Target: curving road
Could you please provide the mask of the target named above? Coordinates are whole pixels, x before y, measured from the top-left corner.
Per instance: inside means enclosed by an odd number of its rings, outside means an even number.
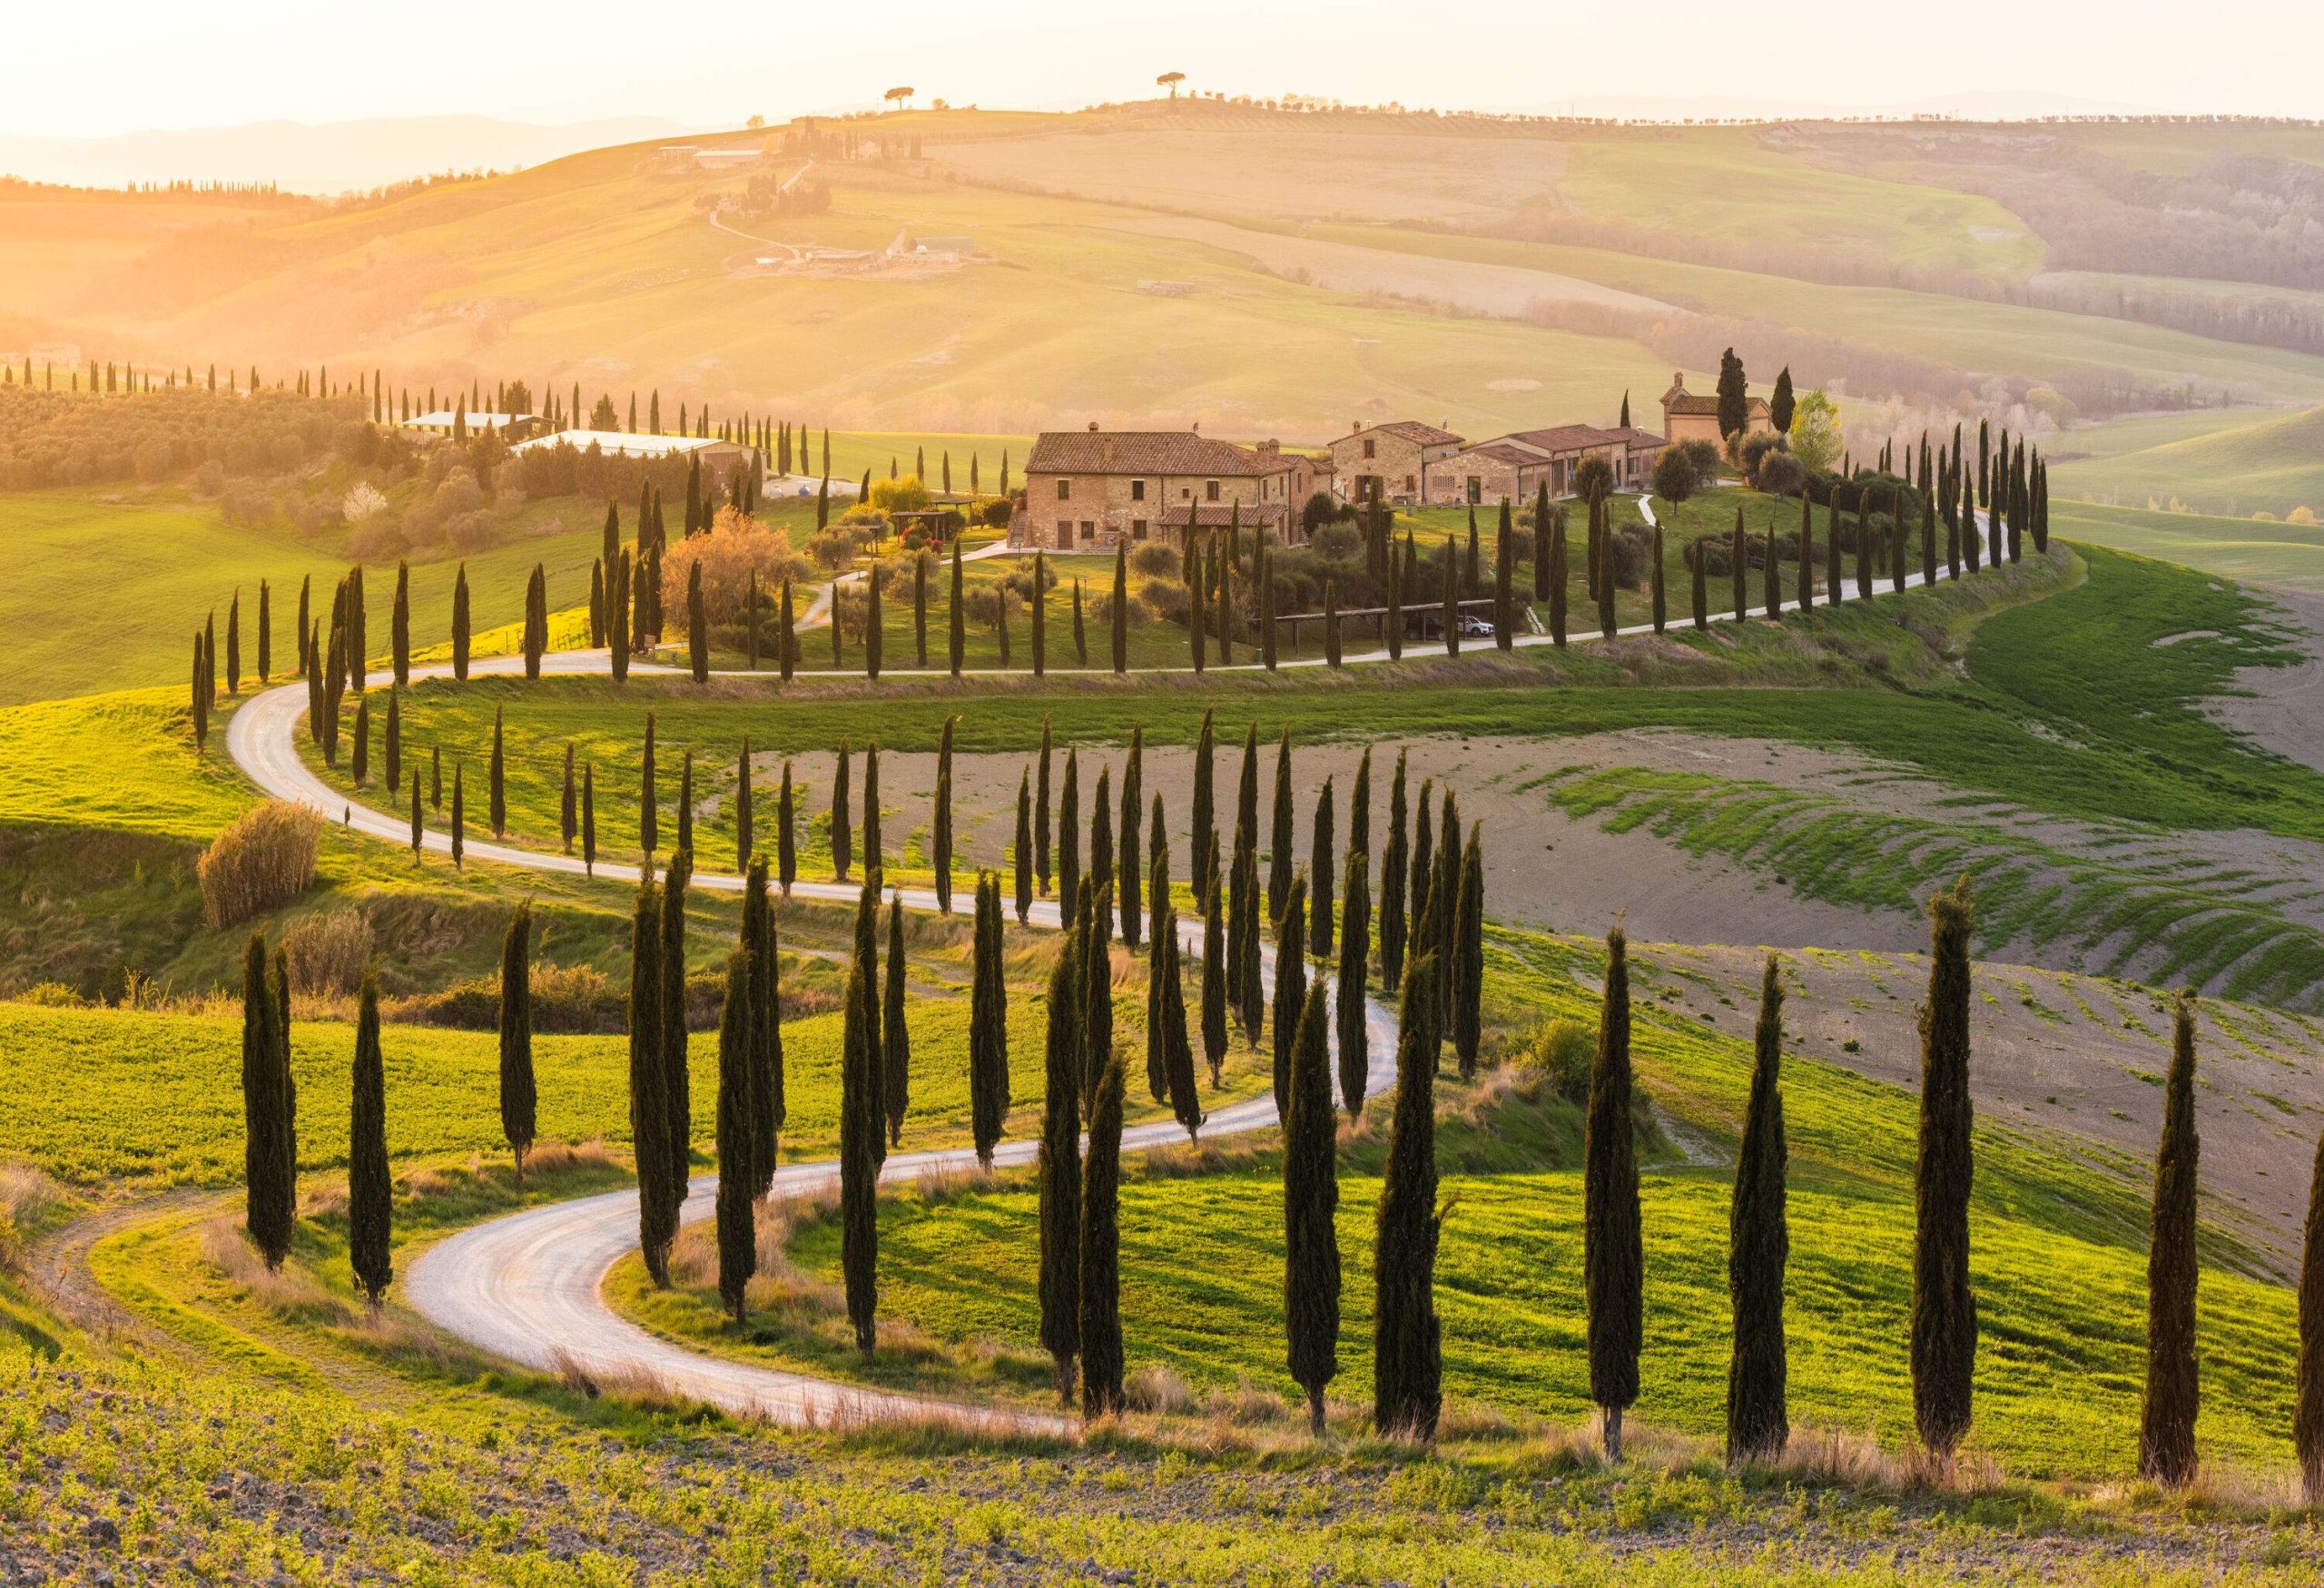
[[[575,1372],[599,1383],[645,1386],[788,1425],[941,1416],[1019,1428],[1068,1434],[1074,1425],[1052,1415],[952,1405],[704,1356],[653,1335],[613,1312],[601,1295],[606,1274],[636,1244],[637,1194],[625,1189],[527,1209],[457,1233],[420,1256],[406,1278],[406,1297],[418,1313],[471,1346],[540,1372]],[[399,844],[409,843],[409,816],[378,811],[325,785],[300,760],[295,736],[307,695],[303,683],[281,685],[248,699],[230,718],[225,741],[231,757],[266,795],[312,806],[357,831]],[[1377,999],[1366,998],[1370,1096],[1384,1092],[1394,1081],[1395,1020]],[[468,857],[542,872],[583,874],[579,858],[480,840],[464,841]],[[891,1154],[881,1177],[890,1182],[974,1166],[970,1149]],[[1267,1129],[1277,1123],[1271,1094],[1220,1108],[1203,1127],[1210,1136]],[[772,1195],[796,1198],[836,1185],[836,1160],[783,1166]],[[1147,1150],[1180,1140],[1182,1128],[1165,1119],[1126,1129],[1124,1150]],[[544,672],[571,675],[607,671],[606,651],[554,652],[543,658]],[[715,1175],[693,1179],[681,1222],[708,1218],[714,1210]],[[849,883],[799,882],[793,894],[853,903],[861,890]],[[1039,1144],[1025,1139],[999,1144],[996,1167],[1032,1163]],[[498,656],[473,661],[471,675],[521,674],[522,657]],[[704,870],[693,875],[692,886],[738,891],[742,875]],[[596,873],[615,881],[636,881],[636,865],[601,862]],[[932,890],[901,889],[907,908],[937,910]],[[1059,924],[1055,901],[1036,902],[1030,919],[1048,928]],[[1201,922],[1180,922],[1182,945],[1199,954]],[[431,851],[448,852],[448,833],[429,829],[422,841]],[[1388,662],[1385,649],[1346,656],[1349,666]],[[450,676],[448,664],[412,668],[416,678]],[[1521,634],[1513,644],[1528,647],[1552,643],[1548,634]],[[683,673],[684,669],[634,663],[636,673]],[[885,669],[892,676],[944,676],[941,672]],[[1323,666],[1322,658],[1302,658],[1284,666]],[[1248,662],[1215,671],[1261,671]],[[1270,982],[1274,950],[1262,946]],[[1651,632],[1645,624],[1620,633]]]

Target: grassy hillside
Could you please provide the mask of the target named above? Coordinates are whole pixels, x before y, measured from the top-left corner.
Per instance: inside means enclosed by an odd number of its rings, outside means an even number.
[[[2199,512],[2246,518],[2264,510],[2279,518],[2299,507],[2324,514],[2324,407],[2313,407],[2171,439],[2102,459],[2059,463],[2053,473],[2055,489],[2133,506],[2183,502]]]
[[[1360,418],[1418,415],[1476,433],[1608,413],[1620,391],[1658,392],[1675,363],[1700,379],[1721,345],[1742,339],[1812,381],[1854,371],[1850,390],[1876,394],[1864,358],[1945,403],[1987,374],[2165,394],[2191,386],[2249,401],[2324,399],[2324,360],[2116,318],[2014,306],[2048,261],[2048,239],[1955,169],[1759,128],[1536,128],[1429,117],[1290,116],[1256,107],[1208,104],[1049,115],[957,112],[898,115],[864,129],[864,159],[816,158],[811,179],[832,190],[827,212],[711,224],[708,206],[743,177],[669,166],[646,144],[596,151],[516,173],[318,214],[303,208],[260,221],[90,202],[11,202],[15,250],[26,260],[87,259],[87,270],[25,269],[0,297],[0,315],[104,349],[179,360],[385,367],[392,381],[425,386],[520,371],[531,380],[830,420],[1001,433],[1099,419],[1200,419],[1219,432],[1317,439]],[[795,247],[880,248],[898,233],[970,236],[992,262],[864,275],[773,271],[753,262]],[[2231,128],[2140,129],[2144,159],[2194,167],[2250,143]],[[1660,330],[1538,311],[1610,289],[1659,303]],[[771,147],[755,173],[786,179],[806,163],[774,133],[727,136]],[[1323,267],[1280,252],[1279,227],[1305,223],[1305,246],[1339,249]],[[1448,272],[1452,258],[1495,266],[1487,278]],[[124,238],[143,235],[150,251],[124,261]]]

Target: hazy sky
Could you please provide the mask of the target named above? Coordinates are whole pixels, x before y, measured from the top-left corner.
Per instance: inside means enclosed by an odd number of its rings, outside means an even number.
[[[0,29],[8,89],[0,98],[0,133],[93,136],[144,128],[467,112],[547,123],[647,113],[704,125],[869,104],[897,83],[960,104],[1052,109],[1150,94],[1157,72],[1184,70],[1192,87],[1266,96],[1289,92],[1446,108],[1553,107],[1574,99],[1736,97],[1804,104],[1900,104],[1968,92],[2032,91],[2167,110],[2324,115],[2324,0],[1945,0],[1927,5],[1801,0],[1757,6],[1695,0],[1574,4],[1565,0],[1246,0],[1123,4],[1118,0],[882,0],[875,5],[656,5],[586,0],[508,5],[482,0],[108,0],[11,5]]]

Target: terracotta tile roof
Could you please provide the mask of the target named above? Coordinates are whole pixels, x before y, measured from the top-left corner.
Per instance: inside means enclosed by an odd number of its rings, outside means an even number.
[[[1571,424],[1513,433],[1499,439],[1546,453],[1573,451],[1609,444],[1621,439],[1616,432],[1581,424]]]
[[[1463,438],[1450,431],[1418,421],[1404,420],[1374,425],[1359,433],[1385,432],[1405,439],[1423,447],[1462,444]]]
[[[1157,476],[1250,477],[1280,473],[1291,466],[1285,457],[1267,459],[1248,449],[1206,438],[1192,431],[1077,431],[1040,432],[1027,461],[1026,473]]]
[[[1610,436],[1620,439],[1630,445],[1638,447],[1659,448],[1667,444],[1665,436],[1633,427],[1617,427],[1606,432]]]
[[[1522,468],[1541,466],[1545,460],[1541,454],[1534,450],[1501,441],[1492,441],[1464,449],[1452,461],[1471,458],[1485,459]]]

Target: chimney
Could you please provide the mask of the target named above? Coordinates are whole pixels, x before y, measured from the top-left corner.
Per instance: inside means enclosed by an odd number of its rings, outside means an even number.
[[[1093,420],[1088,423],[1088,429],[1090,433],[1097,433],[1100,428],[1098,422]]]
[[[1199,419],[1193,422],[1190,428],[1190,433],[1199,435]]]

